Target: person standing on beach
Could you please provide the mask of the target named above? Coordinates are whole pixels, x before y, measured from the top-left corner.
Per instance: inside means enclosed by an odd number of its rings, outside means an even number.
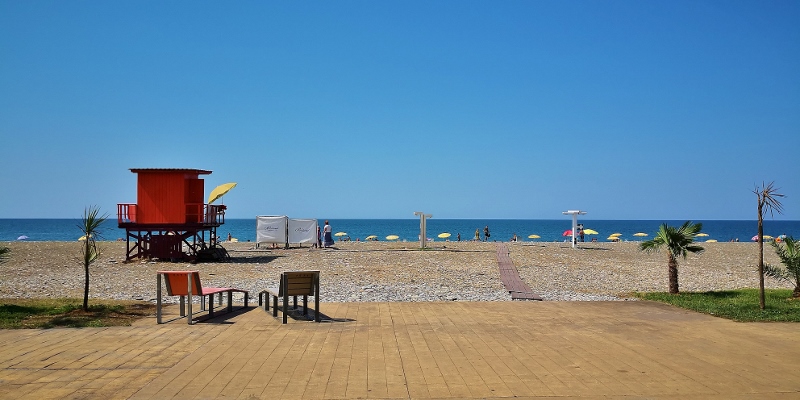
[[[488,241],[490,237],[490,235],[488,225],[484,228],[484,241]]]
[[[334,243],[333,239],[332,238],[332,229],[330,225],[328,220],[326,220],[325,223],[323,230],[324,238],[323,246],[326,248],[331,247]]]
[[[457,241],[459,242],[461,241],[461,237],[459,232],[457,235]]]
[[[475,233],[475,237],[474,240],[476,241],[480,241],[480,236],[479,229],[476,229]]]
[[[322,243],[321,236],[321,229],[317,224],[316,241],[313,246],[315,248],[321,248],[321,241]]]

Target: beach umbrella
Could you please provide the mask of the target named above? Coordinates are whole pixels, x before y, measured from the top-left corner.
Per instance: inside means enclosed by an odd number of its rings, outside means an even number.
[[[27,240],[29,237],[25,235],[22,235],[20,236],[15,240]]]
[[[441,233],[436,237],[443,239],[449,238],[451,235],[450,233],[444,232],[445,233]]]
[[[365,240],[372,240],[377,239],[377,235],[370,235],[365,238]]]
[[[715,239],[710,239],[705,241],[708,243],[714,243],[719,242]]]
[[[542,238],[538,235],[534,234],[528,236],[529,239],[537,239]]]
[[[562,236],[566,237],[568,236],[572,236],[572,230],[570,229],[571,230],[567,230],[562,233]]]
[[[85,236],[81,236],[79,239],[78,237],[78,241],[86,241],[87,239],[88,238],[84,235]],[[91,237],[91,235],[88,236]]]
[[[709,236],[708,234],[704,233],[699,233],[694,236],[699,237],[705,237]]]
[[[609,236],[611,237],[618,237],[623,235],[620,233],[614,233]]]
[[[610,236],[605,240],[614,241],[618,241],[619,239],[619,237],[617,236],[612,236],[614,235]]]
[[[223,196],[229,191],[237,185],[237,183],[226,183],[218,186],[212,190],[209,196],[208,203],[210,204]]]
[[[586,229],[582,232],[587,235],[594,235],[598,234],[598,232],[592,229]]]
[[[334,236],[339,237],[345,236],[348,234],[345,232],[338,232],[334,234]]]
[[[399,239],[399,236],[395,235],[390,235],[386,237],[386,240],[390,240],[390,241]]]
[[[769,235],[764,235],[763,238],[765,240],[769,240],[773,239],[773,237]],[[758,235],[756,235],[751,238],[752,241],[758,241]]]
[[[649,235],[647,233],[639,232],[637,234],[636,232],[633,236],[641,237],[645,237]]]

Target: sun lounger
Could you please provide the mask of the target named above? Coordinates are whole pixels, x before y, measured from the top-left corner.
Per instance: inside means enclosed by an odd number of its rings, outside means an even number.
[[[233,311],[232,302],[232,296],[234,292],[244,293],[244,306],[236,309],[248,308],[248,292],[240,289],[228,288],[202,287],[198,271],[157,271],[157,324],[168,322],[187,317],[189,325],[194,323],[192,307],[192,296],[201,296],[201,309],[198,313],[206,310],[205,300],[208,295],[208,318],[212,318],[214,314],[213,294],[219,294],[218,304],[222,305],[223,294],[227,292],[227,312]],[[162,322],[162,275],[166,287],[168,296],[180,296],[180,316],[167,321]],[[185,307],[187,298],[189,299],[188,304],[188,312],[185,311]]]
[[[304,315],[308,315],[307,302],[307,296],[313,295],[315,299],[315,321],[320,323],[319,304],[319,271],[289,271],[281,273],[278,287],[269,288],[259,293],[259,306],[264,305],[266,311],[269,311],[269,296],[271,295],[273,299],[273,316],[277,318],[278,306],[278,298],[282,299],[283,324],[286,324],[288,319],[288,302],[289,296],[293,296],[294,300],[294,308],[297,308],[297,296],[303,295]]]

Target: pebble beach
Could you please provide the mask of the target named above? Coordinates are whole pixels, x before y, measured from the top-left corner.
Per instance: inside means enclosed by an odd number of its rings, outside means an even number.
[[[284,249],[258,248],[252,242],[222,243],[231,257],[231,262],[205,263],[168,262],[139,260],[125,262],[125,242],[100,242],[101,256],[90,268],[90,298],[101,299],[156,301],[156,272],[160,270],[199,270],[204,286],[244,288],[257,302],[257,293],[267,287],[276,285],[280,272],[292,270],[320,270],[321,284],[320,300],[324,302],[353,302],[510,301],[511,297],[501,283],[497,263],[497,242],[435,242],[426,250],[420,250],[418,243],[396,242],[339,242],[331,249],[298,248]],[[563,242],[506,242],[506,246],[522,280],[547,301],[588,301],[631,300],[630,292],[667,291],[667,256],[663,253],[644,253],[639,251],[636,242],[608,243],[582,243],[575,249]],[[80,259],[80,242],[11,242],[0,244],[11,249],[9,258],[0,265],[0,298],[83,297],[84,272]],[[680,260],[679,279],[680,291],[704,291],[758,287],[757,263],[758,244],[741,243],[702,243],[706,251]],[[779,264],[771,246],[765,245],[766,263]],[[766,278],[768,288],[790,288],[790,284]]]

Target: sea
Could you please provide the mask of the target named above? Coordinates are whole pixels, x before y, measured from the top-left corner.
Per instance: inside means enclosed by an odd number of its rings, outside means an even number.
[[[569,240],[564,231],[571,230],[572,218],[548,220],[486,219],[441,219],[431,218],[426,220],[428,241],[438,242],[459,240],[473,240],[477,230],[483,240],[484,227],[489,227],[490,241],[510,241],[515,234],[519,241],[536,241],[559,242]],[[80,219],[0,219],[0,242],[9,242],[18,240],[35,241],[76,241],[82,234],[79,228]],[[420,219],[329,219],[334,233],[342,232],[341,238],[364,241],[368,236],[376,235],[379,241],[385,241],[387,236],[396,235],[399,241],[419,242]],[[662,223],[678,227],[686,221],[680,220],[597,220],[579,219],[578,223],[583,224],[584,228],[598,231],[598,235],[584,235],[587,242],[594,238],[604,243],[611,234],[618,233],[621,241],[641,241],[652,237]],[[698,241],[715,240],[720,242],[729,241],[750,241],[757,233],[757,220],[694,220],[703,224],[702,232],[709,236],[698,237]],[[246,219],[229,219],[216,231],[220,237],[226,238],[228,234],[242,242],[256,241],[256,218]],[[784,235],[800,238],[800,221],[790,221],[765,219],[764,224],[764,234],[776,237]],[[100,228],[100,240],[114,241],[125,238],[125,230],[118,228],[116,219],[110,217]],[[450,238],[438,238],[442,233],[450,233]],[[529,235],[539,235],[538,239],[530,239]],[[644,233],[649,236],[633,236],[637,233]],[[324,224],[324,220],[319,220],[320,227]]]

